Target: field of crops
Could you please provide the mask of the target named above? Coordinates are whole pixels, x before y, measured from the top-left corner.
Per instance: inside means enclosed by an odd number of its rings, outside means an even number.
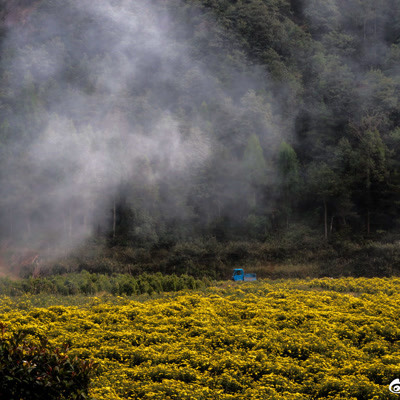
[[[47,336],[52,344],[70,343],[70,355],[93,359],[98,363],[97,373],[93,379],[90,394],[97,400],[142,399],[283,399],[398,399],[399,395],[390,393],[388,386],[395,378],[400,378],[400,278],[382,279],[344,278],[331,279],[269,281],[241,284],[226,283],[199,291],[186,291],[138,301],[109,295],[82,298],[76,301],[71,297],[46,298],[38,296],[1,297],[0,320],[7,324],[9,331],[26,329],[34,336]]]

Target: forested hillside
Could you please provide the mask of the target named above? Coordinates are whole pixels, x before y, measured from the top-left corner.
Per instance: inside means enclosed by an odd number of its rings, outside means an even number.
[[[93,2],[86,0],[1,1],[0,112],[0,240],[4,249],[31,248],[49,256],[60,254],[86,243],[102,244],[111,262],[126,262],[154,270],[223,276],[224,268],[249,259],[255,266],[289,259],[304,262],[358,257],[377,260],[384,254],[384,271],[367,263],[361,270],[349,269],[352,274],[390,274],[400,272],[400,251],[396,251],[400,218],[400,5],[397,0],[144,0],[137,1],[105,0]]]

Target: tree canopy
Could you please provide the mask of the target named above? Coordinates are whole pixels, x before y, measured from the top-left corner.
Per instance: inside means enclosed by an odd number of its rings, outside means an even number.
[[[105,0],[98,2],[67,0],[7,1],[1,12],[0,47],[0,239],[71,246],[94,234],[116,243],[133,246],[163,246],[169,243],[202,238],[267,240],[271,233],[286,229],[294,222],[314,227],[325,237],[345,229],[368,235],[379,230],[395,231],[399,225],[400,177],[399,167],[400,81],[400,7],[397,1],[287,0],[220,1],[208,0],[137,1]]]

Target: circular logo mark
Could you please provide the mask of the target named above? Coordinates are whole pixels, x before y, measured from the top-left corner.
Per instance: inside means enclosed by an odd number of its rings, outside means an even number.
[[[400,379],[396,379],[392,381],[389,386],[389,391],[393,393],[400,394]]]

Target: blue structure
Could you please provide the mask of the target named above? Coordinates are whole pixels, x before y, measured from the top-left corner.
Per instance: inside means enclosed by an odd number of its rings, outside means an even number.
[[[233,281],[253,281],[257,280],[256,275],[255,273],[249,273],[245,274],[243,269],[239,268],[233,270],[233,275],[232,277]]]

